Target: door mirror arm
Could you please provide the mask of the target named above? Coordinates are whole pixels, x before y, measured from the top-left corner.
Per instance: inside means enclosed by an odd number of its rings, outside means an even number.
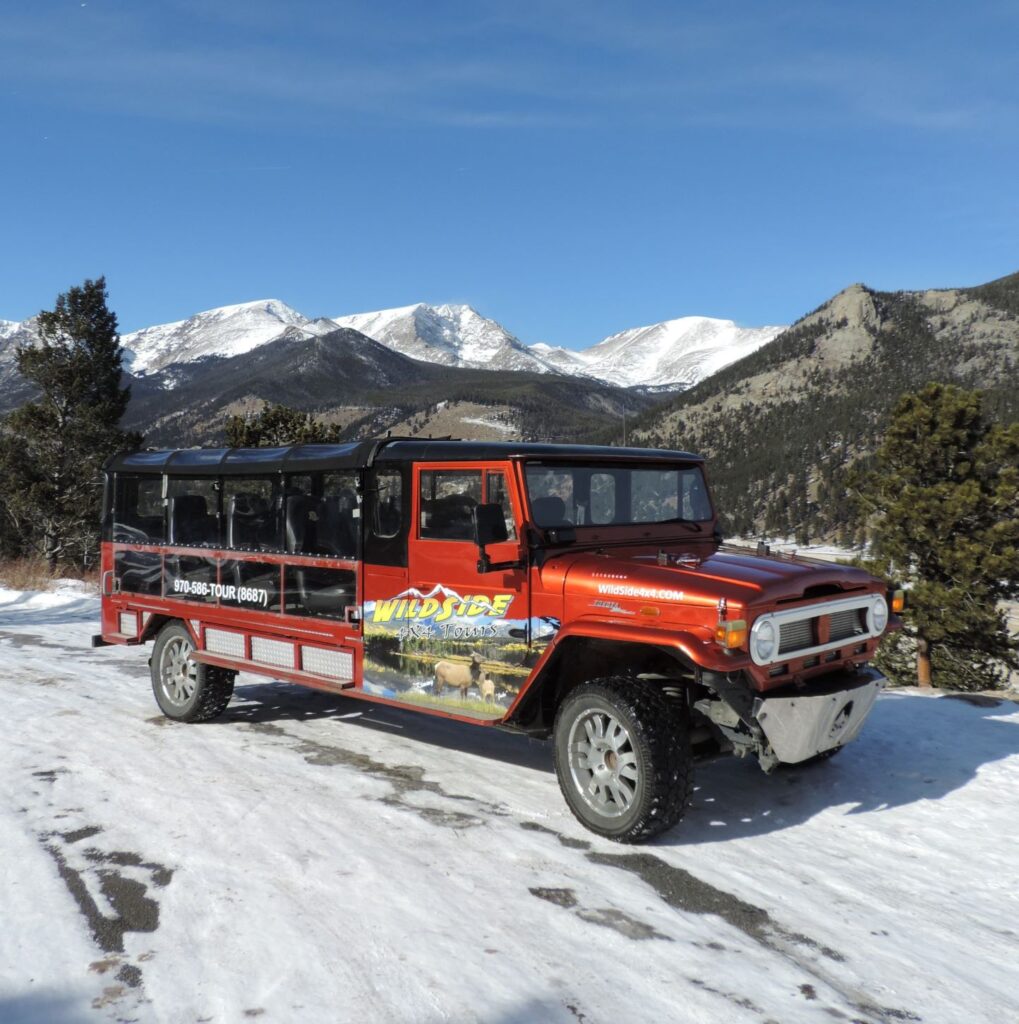
[[[488,544],[506,542],[509,538],[502,507],[495,503],[476,505],[472,511],[475,544],[479,547],[479,557],[477,563],[477,572],[485,573],[523,568],[521,560],[493,563],[485,551]]]

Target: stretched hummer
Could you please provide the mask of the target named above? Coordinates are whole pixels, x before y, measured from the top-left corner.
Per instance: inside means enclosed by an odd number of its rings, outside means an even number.
[[[701,456],[677,450],[386,438],[355,443],[263,449],[197,449],[131,452],[108,462],[104,520],[102,632],[96,643],[154,644],[151,663],[153,692],[164,714],[180,721],[205,721],[226,711],[238,671],[255,672],[356,698],[552,739],[555,768],[566,803],[587,828],[617,841],[640,842],[677,824],[689,802],[695,761],[722,753],[755,758],[764,770],[829,756],[859,735],[884,679],[869,664],[882,634],[898,625],[904,597],[862,569],[723,545]]]

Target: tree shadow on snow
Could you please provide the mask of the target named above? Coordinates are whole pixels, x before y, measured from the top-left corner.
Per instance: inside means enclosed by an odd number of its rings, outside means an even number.
[[[18,593],[16,597],[0,600],[0,629],[7,627],[17,627],[29,629],[33,627],[88,622],[95,623],[97,633],[99,626],[99,605],[95,596],[83,594],[48,607],[39,605],[40,593],[26,591]],[[48,598],[53,595],[41,595]]]
[[[0,1020],[6,1024],[84,1024],[95,1017],[87,1016],[79,1001],[51,992],[34,992],[16,996],[0,996]]]
[[[919,801],[937,799],[971,782],[982,767],[1019,753],[1019,706],[1007,701],[978,704],[946,698],[891,692],[881,695],[859,738],[831,759],[764,774],[753,759],[740,760],[725,757],[697,765],[695,796],[681,826],[655,841],[659,845],[707,843],[772,833],[807,821],[829,808],[847,808],[848,815],[875,813]],[[416,742],[479,756],[549,774],[553,772],[551,744],[484,726],[474,726],[406,710],[275,682],[237,686],[234,699],[220,721],[253,723],[342,719],[345,725],[400,734]]]
[[[766,776],[754,761],[725,758],[698,766],[693,802],[680,827],[656,840],[656,845],[702,844],[771,833],[803,823],[829,808],[843,808],[848,815],[871,814],[925,800],[936,800],[974,780],[980,768],[1019,753],[1019,706],[1009,701],[976,704],[952,699],[891,692],[881,695],[859,738],[831,759],[797,767],[782,768]]]
[[[241,676],[233,699],[219,722],[277,723],[335,718],[352,727],[400,734],[411,740],[548,773],[553,772],[551,747],[548,742],[506,732],[490,726],[476,726],[406,709],[368,702],[361,699],[326,693],[280,682],[246,684],[244,680],[256,677]]]

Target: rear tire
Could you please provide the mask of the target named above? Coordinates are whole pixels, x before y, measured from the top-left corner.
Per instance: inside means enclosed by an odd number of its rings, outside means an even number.
[[[231,699],[236,672],[196,662],[191,656],[194,649],[191,634],[181,622],[172,622],[163,627],[156,640],[150,664],[153,694],[163,714],[174,720],[188,723],[209,721],[221,715]]]
[[[570,692],[558,709],[554,729],[554,752],[556,772],[564,798],[575,816],[591,831],[619,842],[640,843],[667,830],[680,820],[689,802],[693,786],[692,757],[684,709],[668,699],[659,688],[643,680],[624,677],[610,677],[585,683]]]

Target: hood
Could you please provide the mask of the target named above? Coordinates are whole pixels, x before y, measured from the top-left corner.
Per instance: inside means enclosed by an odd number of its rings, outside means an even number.
[[[759,555],[731,547],[681,553],[668,552],[666,565],[660,565],[657,553],[619,549],[597,553],[579,553],[570,560],[565,572],[565,590],[590,590],[592,583],[625,597],[628,588],[683,592],[682,603],[715,603],[721,598],[747,606],[808,598],[858,590],[871,584],[874,578],[862,569],[788,555]]]

